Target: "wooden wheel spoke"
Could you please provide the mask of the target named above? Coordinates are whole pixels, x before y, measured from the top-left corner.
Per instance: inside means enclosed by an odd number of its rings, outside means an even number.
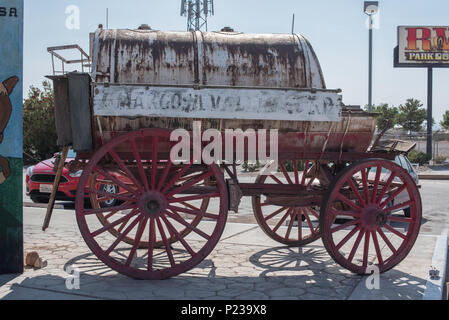
[[[148,217],[144,217],[144,218],[139,224],[138,229],[136,234],[134,243],[132,248],[130,252],[127,260],[125,264],[126,266],[130,266],[136,254],[138,248],[140,244],[141,239],[146,225],[148,220]]]
[[[195,227],[194,227],[183,219],[182,217],[175,213],[172,213],[168,211],[166,211],[166,213],[168,216],[184,226],[191,231],[195,232],[196,233],[202,237],[207,240],[210,240],[210,236],[208,235],[204,232]]]
[[[365,202],[362,198],[359,192],[358,187],[356,187],[352,179],[348,179],[348,184],[352,190],[358,200],[360,205],[363,206]]]
[[[306,209],[302,209],[303,211],[303,213],[308,225],[311,232],[312,233],[314,233],[314,229],[315,230],[308,214],[306,211]]]
[[[136,144],[134,139],[129,139],[130,144],[133,151],[134,157],[135,157],[139,172],[142,180],[144,184],[145,190],[146,192],[150,191],[147,175],[146,174],[144,168],[142,164],[142,160],[137,148]]]
[[[196,207],[193,205],[186,202],[180,202],[181,204],[190,209],[196,211],[201,211],[201,209],[197,207]]]
[[[406,184],[404,184],[400,187],[392,194],[380,205],[381,209],[382,209],[389,203],[393,200],[403,191],[407,188]]]
[[[399,232],[399,231],[387,224],[386,223],[383,227],[385,228],[394,234],[403,239],[406,239],[406,235],[403,234]]]
[[[129,169],[123,162],[123,161],[114,150],[108,150],[109,153],[117,164],[118,164],[120,168],[125,174],[135,185],[139,190],[141,193],[143,190],[142,186],[141,188],[141,183],[136,179],[134,175]]]
[[[185,240],[179,233],[175,228],[168,220],[163,214],[161,217],[165,224],[166,224],[167,228],[171,230],[176,236],[184,247],[189,253],[192,257],[196,254],[190,246]]]
[[[149,240],[148,257],[147,270],[149,271],[153,270],[153,259],[154,249],[154,245],[156,241],[155,219],[154,217],[153,217],[150,218],[149,231]]]
[[[282,184],[280,185],[285,184],[280,180],[274,175],[272,175],[268,176],[278,184]]]
[[[379,196],[376,201],[376,203],[380,203],[386,192],[387,192],[391,185],[393,181],[396,176],[395,172],[391,171],[389,178],[384,186],[384,187],[379,195]]]
[[[336,245],[336,249],[338,250],[342,249],[340,248],[349,241],[356,232],[360,230],[361,226],[359,225],[357,225]]]
[[[318,219],[320,218],[319,213],[314,210],[314,209],[310,207],[306,209],[314,216]]]
[[[136,204],[122,204],[124,205],[106,208],[93,209],[89,209],[84,211],[84,215],[91,215],[95,214],[104,213],[112,211],[115,211],[115,213],[119,211],[129,210],[130,209],[134,209],[136,206]]]
[[[273,218],[282,212],[288,209],[286,208],[288,207],[282,207],[271,214],[264,218],[265,220],[266,221],[267,221]]]
[[[112,198],[112,199],[116,199],[129,202],[135,202],[136,200],[132,198],[125,197],[118,194],[106,192],[90,188],[89,187],[86,191],[89,193],[95,193],[93,194],[104,196],[108,200]],[[101,202],[99,198],[98,200],[100,202]]]
[[[282,172],[287,180],[288,184],[293,184],[293,183],[284,165],[282,164],[284,163],[281,163],[279,164]]]
[[[413,219],[412,218],[408,218],[392,216],[388,216],[387,219],[389,221],[403,223],[409,223],[407,224],[413,223]]]
[[[299,177],[298,164],[296,160],[293,160],[294,175],[295,177],[295,184],[299,184]]]
[[[309,182],[308,182],[306,187],[308,188],[312,185],[316,178],[314,177],[313,177],[309,179]]]
[[[358,237],[357,237],[355,242],[350,253],[348,257],[348,261],[351,262],[352,262],[353,259],[358,248],[362,238],[365,233],[364,234],[364,229],[360,229]]]
[[[332,208],[329,210],[329,214],[330,214],[333,216],[346,216],[358,218],[361,215],[360,212],[346,211],[337,210]]]
[[[161,192],[165,194],[178,180],[180,178],[188,171],[193,164],[191,161],[189,164],[184,166],[175,176],[164,188]]]
[[[303,171],[302,177],[301,180],[301,185],[305,185],[306,179],[307,174],[309,170],[309,167],[310,161],[306,161]]]
[[[413,200],[410,200],[403,203],[398,204],[390,207],[385,208],[383,211],[384,213],[388,213],[394,211],[405,208],[409,206],[413,203]]]
[[[114,210],[103,218],[106,220],[107,220],[113,216],[120,211],[119,208],[118,210]]]
[[[157,227],[158,227],[160,235],[161,235],[167,255],[169,259],[170,263],[171,266],[174,267],[176,263],[175,262],[173,254],[171,248],[169,244],[163,227],[159,219],[160,218],[156,218]]]
[[[350,226],[355,225],[356,225],[361,221],[357,219],[358,220],[353,220],[345,223],[337,227],[332,228],[331,231],[333,233],[343,230]]]
[[[103,233],[120,224],[124,222],[124,221],[128,221],[133,217],[139,213],[140,212],[136,209],[129,214],[103,227],[92,233],[91,234],[92,237],[95,237]]]
[[[287,211],[287,212],[281,219],[275,227],[274,226],[273,232],[275,232],[280,228],[287,218],[290,213],[290,210]]]
[[[369,247],[370,241],[370,231],[367,230],[365,233],[365,238],[363,255],[363,259],[362,266],[366,268],[368,264]]]
[[[143,219],[143,216],[138,216],[126,229],[114,242],[105,252],[106,255],[110,255],[110,254],[125,237],[132,231],[137,224],[138,223]],[[118,231],[121,232],[121,231],[122,230]]]
[[[212,176],[213,174],[213,172],[208,172],[197,176],[191,181],[173,190],[165,196],[168,198],[172,197],[173,195],[178,194],[184,191],[190,187],[193,186],[201,181],[202,181]]]
[[[377,231],[380,235],[383,240],[387,245],[389,247],[393,254],[396,254],[397,251],[385,234],[380,227],[377,230]]]
[[[374,245],[379,265],[383,265],[383,259],[379,244],[378,242],[377,235],[376,231],[371,231]]]
[[[158,185],[156,190],[159,192],[160,190],[161,192],[162,186],[163,186],[165,182],[172,165],[170,160],[168,160],[166,164],[161,177],[160,177]]]
[[[117,185],[128,191],[133,194],[137,194],[137,191],[131,188],[125,184],[123,183],[115,177],[107,172],[97,167],[96,166],[93,170],[112,181]]]
[[[201,210],[193,210],[182,208],[175,206],[169,205],[168,208],[169,209],[176,212],[180,212],[185,213],[191,215],[199,216],[216,220],[219,218],[219,215],[209,213],[200,211]]]
[[[188,201],[198,200],[207,199],[213,198],[220,197],[220,193],[211,193],[207,194],[199,195],[185,197],[177,198],[172,198],[168,200],[168,203],[182,203]]]
[[[285,238],[288,239],[289,239],[294,222],[294,217],[293,213],[290,212],[290,220],[287,231],[286,230]]]
[[[298,221],[298,240],[301,240],[303,238],[302,233],[302,214],[303,214],[301,209],[299,208],[300,209],[296,209],[296,213]]]
[[[152,167],[151,186],[152,190],[155,190],[156,188],[157,167],[158,161],[158,156],[157,149],[158,151],[159,138],[156,136],[154,136],[153,139],[153,143],[152,162]]]
[[[377,193],[380,180],[381,172],[381,167],[377,166],[376,169],[376,174],[373,187],[371,199],[371,202],[375,202],[377,198]]]
[[[337,198],[342,201],[346,204],[354,209],[359,212],[362,211],[362,208],[354,203],[354,202],[349,199],[339,192],[337,194]]]
[[[365,203],[367,204],[370,202],[369,199],[369,190],[367,180],[368,177],[367,176],[371,170],[371,168],[367,168],[370,170],[361,169],[362,182],[364,194]]]

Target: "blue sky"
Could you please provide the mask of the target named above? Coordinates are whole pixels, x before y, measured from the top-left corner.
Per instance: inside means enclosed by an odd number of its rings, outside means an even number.
[[[363,0],[276,0],[215,0],[215,15],[209,21],[209,30],[218,30],[225,26],[231,26],[237,31],[249,33],[291,33],[292,13],[296,15],[295,32],[302,34],[310,41],[320,60],[328,88],[342,88],[345,104],[363,105],[367,104],[368,87],[368,31],[365,26],[366,16],[363,12]],[[30,85],[38,85],[44,80],[44,76],[51,73],[51,59],[45,48],[49,46],[79,43],[87,51],[89,46],[88,33],[94,31],[100,22],[105,24],[106,16],[106,8],[109,8],[109,28],[134,28],[143,23],[149,24],[153,29],[166,30],[186,30],[186,19],[179,16],[181,0],[77,0],[25,0],[24,87],[25,94]],[[397,44],[397,25],[448,25],[449,0],[380,0],[380,25],[374,36],[374,103],[387,103],[397,106],[412,97],[421,100],[425,106],[427,95],[427,70],[419,68],[393,68],[393,49]],[[449,109],[449,69],[434,69],[434,117],[438,123],[444,112]],[[80,9],[80,17],[81,25],[79,30],[68,30],[65,26],[66,15],[65,10],[68,5],[78,5]]]

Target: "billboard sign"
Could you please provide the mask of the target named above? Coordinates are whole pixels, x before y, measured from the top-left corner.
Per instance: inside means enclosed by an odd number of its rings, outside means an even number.
[[[23,0],[0,0],[0,273],[20,273],[23,269],[23,237],[22,198],[23,194],[22,179],[23,156],[22,129],[22,121],[23,101],[22,97],[23,65]]]
[[[395,67],[449,67],[449,26],[398,26],[398,46],[395,51]]]

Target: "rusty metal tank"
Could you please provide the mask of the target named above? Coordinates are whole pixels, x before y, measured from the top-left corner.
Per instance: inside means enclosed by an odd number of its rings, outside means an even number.
[[[281,150],[320,152],[324,151],[345,152],[365,152],[370,145],[376,129],[376,118],[358,108],[349,109],[340,105],[341,116],[339,121],[310,121],[304,118],[289,116],[282,120],[249,118],[237,112],[229,112],[229,117],[219,117],[212,110],[208,117],[196,118],[170,115],[170,111],[163,111],[156,116],[151,112],[138,114],[129,105],[133,98],[133,89],[143,95],[149,91],[167,90],[162,96],[177,97],[171,92],[179,87],[192,87],[196,91],[187,93],[193,96],[212,88],[219,96],[222,89],[238,97],[247,88],[275,90],[275,95],[282,100],[290,89],[297,91],[327,90],[319,61],[310,43],[299,34],[246,34],[235,32],[181,32],[146,30],[98,30],[91,38],[92,67],[95,145],[99,146],[110,140],[119,133],[137,130],[144,128],[192,129],[193,120],[201,121],[203,130],[211,128],[222,130],[239,128],[244,129],[278,129],[280,134],[279,142]],[[97,113],[99,104],[112,103],[115,107],[110,108],[110,113]],[[165,105],[156,104],[155,109],[165,109]],[[101,93],[108,89],[109,96]]]
[[[92,73],[94,82],[103,82],[127,84],[182,85],[195,85],[280,88],[325,88],[325,83],[319,62],[309,42],[300,34],[247,34],[236,32],[179,32],[148,30],[98,30],[92,40],[93,69]]]

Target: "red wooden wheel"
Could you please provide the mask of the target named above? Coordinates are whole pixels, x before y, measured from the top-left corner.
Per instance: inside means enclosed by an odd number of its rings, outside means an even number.
[[[320,222],[323,242],[328,252],[338,264],[355,273],[367,275],[367,266],[372,265],[377,265],[380,272],[385,272],[400,263],[408,254],[415,242],[420,229],[422,214],[422,206],[419,191],[414,181],[404,169],[391,161],[374,159],[357,162],[343,170],[330,187],[321,207]],[[402,211],[410,207],[410,217],[405,217]]]
[[[280,243],[290,246],[302,246],[313,242],[319,239],[321,235],[319,228],[319,207],[315,207],[305,206],[301,207],[283,206],[276,206],[268,204],[266,196],[253,196],[253,209],[257,222],[264,232],[272,239]],[[281,184],[300,185],[310,188],[319,182],[314,173],[316,163],[311,161],[286,161],[280,164],[280,169],[281,173],[278,175],[262,175],[257,178],[256,184],[273,184],[277,185]]]
[[[178,275],[191,269],[201,262],[215,247],[224,229],[227,216],[228,196],[223,174],[217,165],[205,166],[196,165],[192,162],[182,165],[177,165],[167,160],[170,149],[174,143],[170,142],[170,131],[156,129],[148,129],[122,135],[114,139],[96,152],[86,167],[81,177],[77,193],[76,206],[77,220],[82,236],[93,253],[105,264],[122,274],[139,279],[164,279]],[[119,199],[121,203],[112,207],[89,208],[85,205],[84,196],[85,192],[101,196],[99,203],[110,198]],[[121,191],[117,194],[103,191],[98,186],[108,181],[118,185]],[[206,211],[200,206],[206,198],[214,205]],[[106,220],[99,222],[97,218],[100,213]],[[92,175],[97,178],[89,180]]]
[[[93,209],[98,209],[106,207],[105,205],[114,200],[118,203],[119,199],[117,199],[112,196],[105,196],[104,191],[111,194],[111,190],[115,190],[118,195],[123,196],[130,195],[128,191],[121,188],[108,179],[98,175],[98,173],[93,173],[90,178],[90,183],[89,183],[91,190],[102,191],[104,192],[102,194],[88,191],[91,205]],[[201,204],[197,208],[188,202],[184,202],[183,205],[202,212],[206,212],[210,202],[210,198],[205,198],[201,200]],[[108,226],[111,222],[109,218],[118,212],[113,211],[107,214],[101,212],[96,215],[103,226]],[[120,225],[109,229],[107,231],[117,238],[121,237],[123,229]],[[202,220],[202,216],[194,216],[190,223],[192,227],[197,227]],[[128,235],[123,238],[123,241],[132,245],[136,242],[133,237]],[[139,248],[149,248],[149,241],[145,241],[141,239],[139,243]],[[179,233],[184,237],[191,233],[192,229],[186,227]],[[154,248],[160,248],[164,246],[164,244],[162,240],[154,242]],[[179,240],[176,236],[171,235],[167,241],[171,244]],[[150,170],[147,165],[143,164],[144,171]]]

